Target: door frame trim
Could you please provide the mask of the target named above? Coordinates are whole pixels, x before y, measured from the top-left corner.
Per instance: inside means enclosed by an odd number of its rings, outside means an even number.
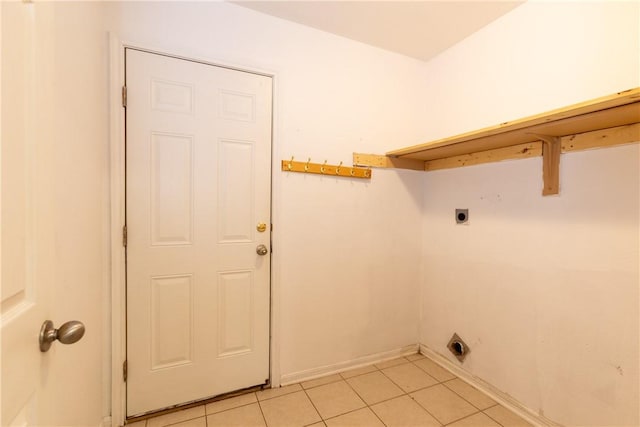
[[[110,268],[111,302],[110,310],[111,340],[110,362],[111,426],[123,426],[126,419],[126,386],[122,376],[123,364],[126,358],[126,254],[122,242],[122,232],[125,222],[125,134],[125,111],[122,105],[121,91],[125,81],[125,49],[130,48],[225,68],[272,77],[272,124],[271,147],[271,223],[273,224],[279,213],[275,201],[280,199],[279,175],[273,174],[277,169],[277,158],[281,157],[276,143],[278,132],[278,99],[277,95],[278,79],[276,71],[262,68],[253,64],[249,66],[233,64],[218,58],[208,58],[191,55],[186,56],[172,52],[170,48],[148,46],[143,43],[132,42],[121,40],[115,32],[109,32],[109,94],[110,196]],[[270,332],[269,379],[272,387],[278,387],[280,383],[279,306],[280,306],[279,289],[280,259],[271,252],[270,290]],[[273,230],[271,236],[271,247],[276,245]]]

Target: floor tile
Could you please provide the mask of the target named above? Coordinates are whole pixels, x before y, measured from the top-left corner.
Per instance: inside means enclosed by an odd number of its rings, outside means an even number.
[[[206,414],[211,414],[242,406],[257,402],[257,399],[255,393],[249,393],[238,396],[232,397],[222,400],[210,403],[205,406]]]
[[[417,353],[412,355],[406,356],[407,360],[412,361],[420,360],[424,358],[425,358],[425,356],[419,353]]]
[[[498,405],[483,411],[488,415],[503,426],[506,427],[527,427],[532,425],[520,417],[503,406]]]
[[[205,416],[205,407],[202,405],[196,407],[178,411],[170,413],[156,417],[148,419],[146,427],[162,427],[173,424]]]
[[[460,420],[448,425],[448,427],[500,427],[500,425],[486,415],[480,412]]]
[[[303,382],[301,384],[304,389],[307,389],[326,384],[342,380],[342,378],[339,374],[337,374],[326,376],[319,378]]]
[[[262,427],[266,426],[261,410],[258,403],[254,403],[249,405],[239,407],[210,415],[207,416],[207,427],[230,427],[234,426],[243,427]]]
[[[334,417],[366,406],[362,400],[345,381],[342,380],[339,382],[328,384],[307,390],[307,394],[322,417],[324,419]]]
[[[169,425],[172,427],[207,427],[207,423],[205,417],[201,417]]]
[[[328,427],[384,427],[384,425],[369,408],[364,408],[359,410],[330,419],[325,421]]]
[[[334,427],[338,426],[395,427],[439,427],[443,424],[456,427],[532,427],[529,423],[508,409],[499,405],[488,396],[421,354],[414,354],[370,365],[292,385],[249,393],[129,424],[125,427],[232,427],[236,426],[257,427]]]
[[[304,391],[301,391],[262,401],[260,403],[264,417],[269,427],[285,426],[289,427],[298,426],[305,426],[322,420]]]
[[[496,402],[485,394],[458,378],[442,383],[447,387],[465,399],[477,408],[483,410],[496,405]]]
[[[377,371],[378,369],[373,365],[368,365],[358,368],[357,368],[342,372],[339,374],[345,379],[352,378],[352,377],[368,373]]]
[[[408,363],[387,368],[382,370],[382,372],[407,393],[408,393],[437,384],[438,381],[412,363]]]
[[[443,424],[447,424],[472,414],[478,411],[477,409],[449,389],[442,385],[437,385],[432,387],[421,390],[411,394],[412,399],[413,398],[440,422]]]
[[[374,372],[359,376],[348,379],[347,381],[367,404],[370,405],[398,396],[403,394],[402,390],[380,372]]]
[[[383,422],[388,427],[413,427],[417,426],[424,427],[439,427],[441,424],[423,408],[407,395],[373,405],[371,408]]]
[[[266,389],[256,392],[256,395],[259,401],[269,399],[280,396],[303,390],[299,383],[286,386]]]
[[[456,376],[450,372],[440,366],[428,358],[425,358],[412,362],[417,366],[422,369],[440,382],[450,380],[456,378]]]
[[[383,369],[401,364],[406,363],[409,361],[407,359],[403,357],[398,357],[400,358],[396,358],[388,360],[383,362],[377,363],[374,365],[379,369]]]

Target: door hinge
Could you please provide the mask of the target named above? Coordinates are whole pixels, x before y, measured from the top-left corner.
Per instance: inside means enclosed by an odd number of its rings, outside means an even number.
[[[123,227],[123,237],[122,235],[123,241],[123,246],[126,247],[127,247],[127,240],[128,236],[127,227],[125,224]]]
[[[127,381],[128,373],[128,362],[126,359],[123,363],[123,381],[125,382]]]
[[[128,87],[124,86],[122,88],[122,105],[123,107],[127,107],[127,88]]]

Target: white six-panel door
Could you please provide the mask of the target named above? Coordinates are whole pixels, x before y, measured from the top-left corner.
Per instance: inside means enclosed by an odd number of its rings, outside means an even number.
[[[126,49],[126,81],[128,96],[126,111],[126,163],[127,281],[127,415],[132,416],[264,383],[269,377],[270,254],[259,255],[256,250],[259,244],[270,248],[270,191],[272,78],[131,49]]]

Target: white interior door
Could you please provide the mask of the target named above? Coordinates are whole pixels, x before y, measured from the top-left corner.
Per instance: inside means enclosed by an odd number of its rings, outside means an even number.
[[[272,78],[136,50],[126,49],[127,106],[126,111],[126,149],[127,295],[127,415],[132,416],[264,383],[269,377],[270,254],[257,254],[258,245],[270,246],[270,191]]]
[[[2,150],[2,361],[2,413],[1,425],[36,425],[42,422],[38,414],[37,402],[41,387],[41,371],[46,356],[40,353],[37,341],[39,329],[47,313],[47,300],[43,284],[47,279],[38,275],[38,259],[36,254],[34,206],[36,202],[32,178],[34,171],[30,164],[32,146],[10,126],[3,126],[3,142],[12,134],[20,137],[9,144],[3,143]]]
[[[22,78],[12,74],[15,69],[3,70],[2,147],[2,309],[2,413],[1,425],[32,425],[38,422],[36,403],[38,399],[42,356],[37,345],[38,332],[47,310],[47,299],[43,293],[47,289],[42,286],[43,277],[36,277],[38,259],[34,239],[37,201],[34,161],[37,148],[32,126],[27,125],[29,114],[34,111],[33,95],[29,93],[33,88],[30,76],[30,64],[25,63],[24,71],[28,74]],[[9,98],[17,101],[10,110],[4,101]],[[29,61],[27,53],[21,60]],[[16,83],[12,85],[4,84],[10,81]],[[30,22],[24,21],[28,27]]]
[[[63,384],[51,384],[51,358],[61,358],[56,343],[48,353],[41,353],[38,346],[38,336],[41,325],[51,314],[50,299],[55,284],[51,251],[53,240],[54,216],[51,209],[52,179],[49,145],[50,139],[44,130],[48,123],[45,78],[37,74],[44,51],[45,42],[39,39],[39,16],[31,8],[5,3],[0,6],[2,10],[2,73],[1,228],[1,336],[2,394],[0,426],[51,425],[55,423],[44,407],[55,405],[56,393],[66,389]]]

